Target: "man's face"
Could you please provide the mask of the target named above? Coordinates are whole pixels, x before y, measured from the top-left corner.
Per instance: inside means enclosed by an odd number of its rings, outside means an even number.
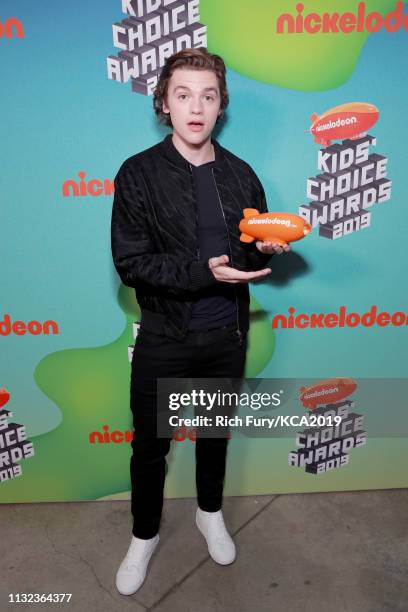
[[[166,99],[163,103],[163,111],[170,114],[174,132],[187,143],[199,145],[206,140],[211,134],[219,114],[221,100],[217,76],[214,72],[207,70],[193,70],[185,68],[176,68],[169,80]]]

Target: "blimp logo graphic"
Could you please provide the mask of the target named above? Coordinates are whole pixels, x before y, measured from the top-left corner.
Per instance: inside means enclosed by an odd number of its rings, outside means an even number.
[[[357,384],[355,380],[351,378],[331,378],[308,387],[300,387],[300,396],[299,398],[305,408],[313,410],[318,406],[336,403],[350,396],[357,389]]]
[[[312,231],[312,226],[301,217],[293,214],[276,212],[260,213],[257,209],[249,208],[243,209],[244,217],[240,222],[239,229],[241,233],[240,240],[246,243],[250,243],[255,240],[270,241],[276,242],[283,246],[290,242],[302,239]]]
[[[334,107],[320,115],[314,114],[311,117],[312,124],[309,131],[314,137],[316,143],[321,144],[325,147],[330,146],[333,140],[356,139],[366,135],[367,131],[376,123],[379,117],[379,111],[377,107],[371,103],[353,102]]]
[[[8,391],[4,388],[0,388],[0,409],[9,401],[10,397],[10,395]]]

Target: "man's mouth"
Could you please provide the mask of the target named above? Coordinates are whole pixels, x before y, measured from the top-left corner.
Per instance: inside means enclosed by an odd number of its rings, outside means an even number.
[[[204,123],[200,121],[189,121],[187,125],[191,131],[197,132],[202,130],[204,126]]]

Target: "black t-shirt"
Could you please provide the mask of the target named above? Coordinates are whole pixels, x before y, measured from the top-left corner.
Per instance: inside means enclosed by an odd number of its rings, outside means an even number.
[[[201,165],[192,167],[196,190],[196,198],[198,214],[198,226],[200,257],[201,262],[209,258],[225,254],[230,255],[227,231],[213,175],[212,168],[215,162],[209,162]],[[231,283],[220,282],[196,293],[197,297],[193,305],[189,326],[189,330],[203,330],[216,328],[236,322],[236,300],[234,287]]]

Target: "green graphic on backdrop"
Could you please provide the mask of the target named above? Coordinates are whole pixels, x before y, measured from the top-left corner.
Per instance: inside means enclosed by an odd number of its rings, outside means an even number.
[[[134,321],[140,319],[140,312],[133,289],[121,285],[118,294],[118,302],[126,317],[123,333],[116,340],[105,346],[64,350],[52,353],[43,358],[35,370],[34,377],[38,386],[62,411],[62,422],[55,430],[42,435],[29,438],[34,444],[35,456],[27,462],[22,461],[23,475],[0,485],[0,501],[2,491],[10,503],[28,501],[54,501],[94,499],[129,490],[129,460],[131,451],[129,443],[89,444],[89,434],[93,431],[103,432],[102,426],[109,425],[109,432],[117,430],[123,432],[132,430],[131,413],[129,409],[130,365],[128,358],[128,346],[134,344],[132,325]],[[256,300],[251,297],[251,324],[245,377],[256,377],[271,359],[274,351],[274,334],[269,319]],[[20,478],[24,478],[24,487],[20,483]]]
[[[286,88],[305,91],[325,91],[338,87],[348,81],[353,72],[362,48],[369,35],[366,31],[346,33],[322,33],[278,34],[276,26],[278,16],[285,13],[297,16],[296,6],[299,2],[292,0],[259,0],[255,3],[242,0],[200,0],[200,20],[208,26],[208,47],[211,52],[220,54],[231,69],[256,80]],[[343,0],[334,4],[323,0],[304,1],[303,15],[313,12],[318,14],[340,12],[356,12],[358,3],[354,0]],[[395,0],[371,0],[366,3],[366,13],[375,11],[383,15],[395,9]]]

